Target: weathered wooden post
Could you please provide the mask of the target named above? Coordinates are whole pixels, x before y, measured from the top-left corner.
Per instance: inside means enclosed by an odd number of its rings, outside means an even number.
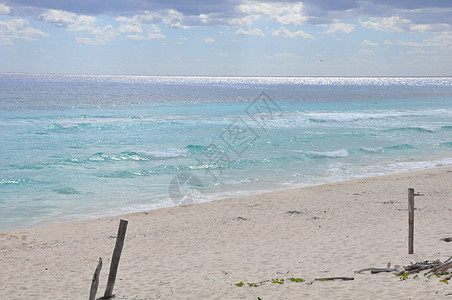
[[[414,189],[412,188],[408,188],[408,208],[409,214],[408,219],[409,229],[408,250],[408,254],[413,254],[414,242]]]
[[[106,288],[103,299],[110,299],[113,295],[113,290],[117,273],[118,266],[124,242],[128,221],[121,219],[119,226],[118,233],[114,250],[111,263],[109,275]]]
[[[94,273],[91,286],[89,300],[95,300],[96,298],[97,291],[99,282],[99,274],[101,270],[102,266],[102,259],[100,256],[99,261]]]

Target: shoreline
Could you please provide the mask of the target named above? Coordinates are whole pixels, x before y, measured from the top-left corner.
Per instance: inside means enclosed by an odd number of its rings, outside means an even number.
[[[0,277],[0,293],[11,299],[36,298],[49,297],[48,291],[53,289],[55,298],[71,297],[83,298],[88,296],[93,272],[100,256],[105,262],[101,272],[98,296],[103,293],[120,218],[129,220],[129,225],[114,292],[121,299],[153,299],[160,295],[163,299],[212,298],[218,297],[252,299],[280,298],[292,299],[302,296],[310,298],[326,297],[391,296],[423,298],[447,292],[447,285],[425,279],[401,281],[392,274],[354,274],[353,271],[368,267],[384,267],[388,263],[406,265],[410,262],[431,259],[446,259],[452,254],[452,245],[438,240],[452,235],[450,226],[452,167],[448,166],[374,177],[362,178],[332,183],[200,203],[195,205],[164,208],[144,212],[9,231],[0,233],[0,261],[3,271]],[[254,282],[290,276],[299,277],[309,280],[316,277],[355,276],[354,282],[319,282],[309,286],[304,283],[266,284],[256,288],[233,286],[239,282]],[[407,190],[411,187],[424,196],[415,198],[416,213],[414,255],[407,255]]]
[[[226,200],[234,198],[254,196],[276,192],[282,192],[288,190],[294,190],[312,187],[363,179],[385,176],[389,176],[437,168],[452,167],[452,157],[449,155],[434,155],[436,156],[425,157],[418,160],[397,162],[393,163],[394,168],[381,173],[383,171],[374,171],[364,175],[351,175],[348,177],[333,179],[329,178],[325,181],[302,183],[286,183],[288,186],[282,186],[285,184],[279,183],[269,189],[247,190],[238,189],[233,191],[210,193],[202,195],[202,201],[195,203],[196,205],[206,203],[217,201]],[[0,229],[0,233],[24,230],[39,227],[57,225],[67,223],[82,222],[105,218],[116,217],[156,210],[172,208],[178,206],[162,206],[160,202],[146,205],[142,204],[134,204],[130,206],[108,207],[107,212],[101,213],[101,209],[93,212],[74,215],[73,214],[56,216],[47,221],[35,221],[36,225],[12,228],[13,229]],[[415,164],[421,162],[425,163],[425,165],[405,169],[407,164],[413,163]],[[393,171],[397,167],[403,168],[401,171]],[[139,208],[144,206],[148,208]]]

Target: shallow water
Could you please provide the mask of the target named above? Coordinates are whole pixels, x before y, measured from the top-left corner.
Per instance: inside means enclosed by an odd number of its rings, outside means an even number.
[[[170,206],[192,201],[201,202],[219,198],[309,185],[452,164],[452,77],[404,78],[238,77],[103,76],[20,74],[0,74],[0,231],[52,223]]]

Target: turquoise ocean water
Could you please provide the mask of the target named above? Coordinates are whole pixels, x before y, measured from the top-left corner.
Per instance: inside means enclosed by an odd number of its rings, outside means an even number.
[[[277,190],[452,164],[452,77],[371,78],[367,77],[334,78],[330,77],[229,77],[113,76],[21,74],[2,73],[0,79],[0,231],[74,220],[173,206],[185,201],[203,202],[225,197]]]

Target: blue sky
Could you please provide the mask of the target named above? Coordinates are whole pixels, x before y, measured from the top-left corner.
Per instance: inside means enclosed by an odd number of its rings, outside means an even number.
[[[358,0],[258,1],[236,0],[211,1],[123,0],[0,0],[0,72],[76,73],[91,74],[182,75],[283,76],[405,76],[452,76],[452,1],[388,0]]]

